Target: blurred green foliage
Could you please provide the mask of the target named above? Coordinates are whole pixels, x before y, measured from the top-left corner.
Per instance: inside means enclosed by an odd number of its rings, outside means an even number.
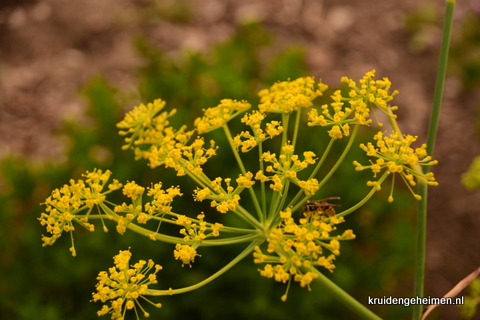
[[[479,156],[475,158],[474,159],[467,172],[463,174],[462,175],[462,183],[467,190],[471,190],[475,189],[480,188],[480,156]]]
[[[480,81],[480,34],[478,31],[480,27],[480,13],[472,8],[469,8],[469,4],[465,2],[461,15],[461,19],[457,19],[453,36],[451,42],[449,53],[448,70],[451,75],[455,75],[460,79],[462,86],[462,90],[467,92],[477,88]],[[439,42],[441,20],[443,19],[442,10],[435,1],[423,1],[416,10],[411,12],[406,16],[405,23],[406,28],[411,31],[410,45],[410,49],[416,52],[421,52],[427,50],[428,46]]]
[[[480,278],[477,278],[471,282],[468,287],[468,294],[465,298],[465,304],[460,306],[462,316],[466,319],[472,319],[477,312],[477,307],[480,302]]]
[[[428,1],[428,0],[420,3],[414,11],[408,12],[405,18],[405,28],[411,32],[409,44],[409,49],[415,52],[421,52],[427,50],[428,46],[433,42],[435,37],[440,35],[441,31],[438,27],[440,25],[441,14],[441,10],[439,10],[438,5],[433,1]]]
[[[239,247],[202,248],[193,267],[181,269],[179,261],[172,261],[173,246],[154,242],[128,231],[122,237],[116,233],[114,225],[106,225],[112,230],[104,234],[99,226],[93,234],[77,228],[75,241],[78,257],[70,257],[68,236],[62,237],[53,247],[41,248],[40,235],[45,232],[36,219],[43,208],[39,205],[53,190],[95,168],[111,170],[119,181],[133,180],[145,186],[160,180],[167,186],[180,184],[186,196],[194,187],[188,179],[178,178],[173,171],[160,168],[151,170],[144,161],[134,162],[132,153],[121,150],[122,138],[118,136],[115,124],[123,118],[125,104],[162,98],[167,102],[167,108],[178,108],[174,122],[191,124],[204,108],[216,106],[222,98],[245,99],[254,105],[258,103],[257,92],[276,81],[308,75],[302,48],[292,47],[276,54],[267,64],[260,58],[262,52],[271,42],[271,36],[258,23],[241,26],[231,39],[214,47],[208,54],[188,53],[174,62],[145,38],[139,37],[135,42],[135,47],[145,63],[137,72],[139,96],[132,99],[101,77],[92,78],[80,91],[88,103],[89,123],[66,122],[58,133],[68,140],[66,162],[59,164],[34,165],[29,159],[11,156],[1,163],[0,233],[0,313],[3,319],[94,319],[100,305],[88,302],[95,287],[97,273],[112,266],[112,256],[131,246],[134,261],[150,258],[165,267],[158,275],[160,288],[179,287],[193,284],[211,275],[243,249]],[[412,293],[412,275],[414,238],[412,224],[414,202],[410,194],[397,186],[393,204],[386,203],[390,187],[385,186],[378,196],[359,211],[348,217],[344,227],[353,229],[358,239],[345,245],[337,261],[337,270],[329,276],[343,288],[365,304],[369,296],[389,295],[406,296]],[[279,300],[286,286],[260,276],[251,259],[246,259],[216,281],[196,291],[181,296],[153,298],[164,305],[161,309],[149,308],[150,315],[164,319],[241,319],[252,318],[277,320],[299,318],[350,319],[352,314],[331,297],[323,295],[320,287],[313,285],[311,293],[296,285],[291,287],[287,303]],[[355,171],[351,161],[367,162],[363,151],[354,147],[348,160],[341,166],[325,194],[318,197],[337,196],[342,197],[342,207],[347,208],[361,200],[368,190],[364,183],[372,177],[367,173]],[[402,306],[371,306],[373,310],[388,319],[404,319],[410,311]],[[209,162],[210,169],[233,175],[231,167],[232,156],[220,153]],[[319,150],[328,143],[328,136],[303,139],[305,149]],[[178,212],[191,210],[191,203],[182,201],[174,204]],[[334,163],[343,149],[333,149],[330,162]],[[120,203],[125,200],[111,196],[110,201]],[[201,204],[195,203],[195,213],[202,211]]]
[[[471,92],[477,89],[480,83],[480,14],[472,10],[468,10],[463,18],[456,27],[457,31],[451,45],[449,61],[449,68],[451,73],[459,77],[462,83],[464,91]]]
[[[459,91],[470,99],[479,100],[478,89],[480,85],[480,13],[473,2],[466,2],[461,4],[462,8],[462,12],[456,20],[452,36],[449,52],[448,67],[447,71],[449,76],[453,76],[459,80],[460,87]],[[434,44],[438,43],[439,47],[441,31],[439,27],[442,23],[443,18],[441,9],[435,1],[423,1],[416,10],[409,13],[406,17],[405,22],[405,26],[411,33],[409,46],[412,51],[420,53],[425,51]],[[480,134],[480,104],[476,104],[476,113],[477,115],[475,124]]]

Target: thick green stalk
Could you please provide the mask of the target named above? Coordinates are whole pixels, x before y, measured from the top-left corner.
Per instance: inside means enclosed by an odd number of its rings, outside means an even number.
[[[426,150],[428,155],[433,156],[434,148],[438,126],[441,104],[443,93],[446,72],[448,55],[454,8],[455,4],[455,0],[447,0],[446,3],[445,17],[442,38],[439,61],[435,86],[435,90],[431,116],[427,138],[427,146]],[[417,238],[416,249],[417,247],[416,260],[415,277],[414,296],[419,297],[424,297],[424,291],[425,266],[426,244],[427,212],[427,184],[420,182],[418,188],[418,193],[422,198],[418,205],[417,230]],[[423,306],[421,305],[414,305],[413,310],[413,319],[417,320],[421,319]],[[428,173],[429,169],[427,166],[424,173]]]
[[[314,281],[320,284],[325,293],[335,297],[337,299],[359,316],[361,319],[374,320],[381,320],[381,318],[375,314],[358,301],[351,296],[320,272],[315,268],[311,267],[306,269],[318,275],[318,277]]]
[[[425,264],[426,256],[426,240],[427,218],[427,186],[425,183],[421,182],[418,187],[418,194],[423,198],[419,201],[417,209],[418,212],[417,219],[416,258],[415,265],[414,297],[424,297]],[[420,320],[423,312],[423,305],[413,305],[413,320]]]
[[[449,48],[453,18],[455,0],[446,0],[446,7],[443,32],[442,35],[442,42],[440,52],[434,95],[431,118],[427,138],[427,146],[426,150],[429,156],[433,156],[434,147],[435,143],[439,120],[441,104],[442,100],[447,66]]]

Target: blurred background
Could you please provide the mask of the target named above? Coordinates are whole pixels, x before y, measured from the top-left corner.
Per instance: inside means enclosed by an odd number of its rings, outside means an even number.
[[[112,266],[112,255],[131,246],[134,260],[151,258],[165,268],[159,275],[160,289],[191,285],[207,277],[241,251],[241,247],[223,247],[215,251],[204,249],[192,268],[181,269],[178,261],[171,261],[173,247],[152,242],[130,232],[120,237],[110,224],[111,232],[104,234],[99,228],[92,234],[78,228],[75,235],[78,257],[69,255],[69,237],[61,237],[53,247],[42,248],[40,238],[45,231],[36,221],[43,209],[40,205],[51,191],[95,168],[110,169],[120,181],[133,180],[146,186],[161,179],[168,186],[181,183],[170,170],[147,168],[145,161],[134,162],[132,153],[121,151],[122,141],[114,127],[134,105],[162,97],[167,103],[167,108],[178,108],[177,123],[190,123],[206,108],[216,106],[222,98],[246,99],[254,105],[258,103],[257,92],[279,80],[310,75],[320,78],[333,89],[340,88],[340,76],[357,78],[374,68],[378,78],[389,77],[400,94],[394,99],[403,131],[425,140],[433,92],[443,18],[443,1],[376,1],[252,0],[242,1],[224,0],[184,1],[124,0],[83,1],[49,0],[3,0],[0,4],[0,275],[0,315],[2,319],[94,319],[100,304],[90,303],[98,272]],[[448,74],[434,158],[441,162],[432,169],[441,185],[430,190],[425,294],[440,298],[459,281],[479,266],[480,194],[478,189],[466,190],[460,179],[480,151],[480,6],[476,0],[457,2]],[[411,296],[413,290],[415,229],[415,203],[408,191],[398,184],[393,204],[386,203],[387,194],[381,193],[359,211],[351,215],[343,227],[353,229],[358,238],[343,245],[334,273],[327,275],[361,302],[367,303],[367,297]],[[310,292],[292,285],[287,303],[279,300],[287,287],[261,276],[249,258],[216,281],[190,294],[154,299],[164,305],[161,309],[147,308],[153,318],[172,319],[228,319],[288,319],[314,317],[324,319],[356,319],[354,315],[316,286]],[[327,196],[341,196],[345,208],[359,201],[367,191],[364,183],[371,175],[355,173],[349,161],[337,174]],[[410,309],[402,306],[370,306],[384,319],[410,319]],[[427,319],[460,319],[457,306],[440,306]],[[361,161],[362,153],[355,148],[348,159]],[[304,145],[310,149],[325,142],[320,138]],[[179,210],[191,210],[191,203],[179,203]],[[353,173],[359,187],[349,190]],[[228,163],[228,159],[217,156],[215,164]]]

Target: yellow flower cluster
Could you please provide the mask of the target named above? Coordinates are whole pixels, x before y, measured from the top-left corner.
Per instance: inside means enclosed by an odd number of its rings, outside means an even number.
[[[129,182],[123,187],[123,194],[132,199],[132,204],[128,205],[125,203],[114,208],[114,212],[119,213],[124,213],[127,215],[118,218],[116,230],[121,234],[125,233],[127,225],[136,218],[139,223],[146,224],[152,217],[171,213],[171,203],[176,196],[181,196],[182,194],[178,187],[171,187],[166,190],[162,190],[162,183],[160,182],[148,189],[147,195],[153,197],[152,201],[145,204],[143,212],[142,207],[142,196],[145,189],[134,182]]]
[[[360,81],[360,87],[358,87],[354,80],[347,77],[342,77],[341,81],[347,84],[351,89],[348,94],[353,101],[357,100],[361,98],[367,103],[377,107],[388,114],[391,109],[391,112],[399,108],[395,106],[389,108],[388,104],[398,93],[397,89],[391,93],[389,92],[391,88],[391,83],[388,78],[384,78],[381,80],[372,80],[375,76],[376,70],[371,71],[366,73]]]
[[[181,260],[182,262],[182,267],[186,264],[188,264],[191,268],[191,263],[193,263],[196,256],[200,256],[197,253],[196,249],[189,245],[181,244],[176,244],[176,246],[174,252],[174,256],[176,260]]]
[[[165,111],[158,115],[157,114],[165,107],[165,100],[157,99],[146,105],[142,104],[134,107],[132,111],[128,112],[123,120],[117,124],[117,128],[124,129],[119,131],[119,135],[126,135],[131,134],[131,137],[125,138],[126,145],[123,146],[124,151],[125,150],[133,146],[138,146],[144,144],[155,144],[162,138],[162,133],[169,125],[168,118],[177,112],[174,108],[170,113]]]
[[[140,186],[133,181],[125,184],[122,190],[123,194],[132,200],[132,204],[128,205],[125,203],[114,208],[114,212],[119,213],[126,213],[125,217],[121,217],[118,219],[116,229],[118,233],[123,235],[125,233],[127,225],[136,218],[140,222],[145,223],[149,218],[147,214],[142,211],[142,196],[146,188]]]
[[[308,126],[330,127],[328,133],[332,139],[320,161],[312,150],[295,154],[295,146],[301,145],[299,134],[302,108],[311,108],[313,99],[323,94],[328,87],[321,82],[316,83],[311,76],[277,83],[259,92],[260,102],[258,109],[243,116],[240,121],[248,128],[235,136],[231,134],[228,121],[252,108],[248,102],[224,99],[215,107],[203,110],[203,116],[196,119],[192,131],[183,126],[173,129],[169,120],[177,111],[164,112],[165,102],[160,99],[134,107],[117,126],[125,139],[124,149],[134,149],[136,159],[146,158],[152,168],[162,165],[175,170],[178,176],[187,175],[199,185],[193,192],[193,201],[209,200],[212,208],[221,213],[232,212],[251,226],[247,228],[231,227],[205,221],[205,213],[184,215],[173,212],[172,203],[176,197],[183,195],[177,185],[164,190],[159,182],[146,189],[132,181],[122,186],[116,179],[104,190],[112,172],[97,170],[85,173],[86,180],[73,181],[52,193],[46,200],[46,209],[39,219],[50,235],[42,237],[44,246],[53,244],[64,231],[72,233],[74,221],[93,232],[94,226],[87,219],[103,219],[104,215],[89,215],[95,205],[105,212],[107,217],[117,222],[116,230],[122,235],[127,228],[152,239],[174,244],[173,257],[184,265],[191,265],[198,255],[197,250],[201,245],[221,245],[253,241],[249,248],[217,273],[199,284],[178,290],[154,290],[147,287],[157,283],[156,274],[162,267],[149,260],[130,265],[131,251],[122,251],[114,257],[114,267],[99,273],[93,300],[105,303],[97,315],[111,314],[111,318],[123,320],[127,311],[133,309],[138,314],[137,306],[148,317],[138,300],[149,295],[174,294],[190,290],[215,278],[254,249],[254,263],[266,265],[259,271],[262,276],[284,283],[296,282],[310,290],[310,283],[320,275],[315,268],[320,266],[332,272],[335,268],[334,261],[339,254],[341,241],[355,239],[352,230],[337,231],[337,225],[344,222],[344,218],[335,215],[334,205],[321,201],[340,198],[334,197],[307,203],[308,199],[317,193],[320,187],[317,174],[334,141],[357,133],[358,125],[371,125],[370,113],[377,107],[387,114],[392,125],[396,129],[394,110],[389,104],[398,91],[390,92],[391,84],[388,79],[374,80],[375,70],[368,72],[358,83],[344,76],[341,81],[348,85],[347,94],[338,89],[331,96],[333,102],[308,112]],[[377,142],[359,145],[368,155],[377,159],[364,166],[355,161],[356,171],[370,169],[375,174],[385,171],[378,181],[367,183],[378,189],[389,173],[398,173],[410,188],[420,180],[430,185],[438,185],[432,173],[422,174],[421,167],[436,164],[427,154],[425,145],[415,149],[411,147],[418,137],[393,132],[389,137],[380,132],[373,137]],[[222,127],[241,173],[237,179],[228,177],[209,178],[201,167],[218,151],[212,139],[209,146],[201,135]],[[254,160],[259,167],[252,172],[248,171],[238,150],[247,152],[258,146],[259,154]],[[116,205],[106,200],[106,194],[119,188],[132,203]],[[181,237],[160,233],[161,223],[168,223],[179,229]],[[256,215],[252,215],[240,202],[242,193],[246,188]],[[297,220],[292,217],[292,208],[306,203],[303,217]],[[322,181],[327,181],[340,164],[351,145],[351,138],[346,150]],[[304,179],[302,170],[313,164],[317,166]],[[298,186],[296,196],[289,195],[290,183]],[[159,223],[156,231],[148,229],[154,220]],[[263,122],[269,116],[281,118],[282,122],[275,120]],[[152,201],[143,204],[145,191]],[[281,135],[279,141],[261,143]],[[340,215],[346,215],[358,206],[354,206]],[[290,117],[293,111],[298,111],[293,122]],[[262,183],[258,188],[253,187],[257,180]],[[222,228],[222,239],[210,239],[219,236]],[[273,191],[267,192],[265,181]],[[72,254],[76,255],[72,239]],[[353,123],[355,127],[350,134],[350,127]],[[265,247],[264,253],[260,247],[263,242]],[[271,146],[278,148],[274,154]],[[241,236],[230,236],[236,232]]]
[[[421,145],[421,147],[413,149],[411,145],[419,137],[408,135],[401,136],[398,132],[394,132],[388,136],[384,136],[384,133],[378,132],[373,138],[377,141],[375,147],[372,143],[362,144],[360,146],[366,153],[369,156],[377,158],[375,162],[367,166],[361,165],[358,161],[353,161],[357,171],[361,171],[367,169],[371,169],[375,177],[381,170],[386,169],[388,173],[398,173],[407,184],[408,187],[416,185],[415,178],[428,184],[434,186],[438,185],[432,172],[425,174],[415,167],[419,166],[430,166],[439,163],[426,154],[426,144]],[[419,200],[421,199],[419,195],[413,194]],[[393,197],[390,195],[389,201],[393,201]],[[368,185],[373,185],[371,181]]]
[[[94,225],[88,222],[88,215],[93,207],[102,203],[106,199],[106,194],[114,190],[120,189],[122,186],[117,180],[113,180],[113,183],[109,184],[107,192],[102,190],[109,179],[111,172],[109,171],[94,170],[83,175],[87,179],[84,181],[79,179],[76,183],[72,178],[69,185],[65,185],[58,189],[53,190],[51,195],[45,200],[46,209],[38,219],[41,225],[46,227],[46,231],[52,236],[42,236],[43,246],[52,245],[61,235],[64,231],[72,233],[74,230],[73,222],[76,222],[90,231],[94,231]],[[87,215],[80,217],[76,216],[85,210],[88,210]],[[76,254],[72,239],[72,246],[70,250],[75,257]]]
[[[176,223],[185,227],[179,231],[184,235],[184,241],[189,244],[176,244],[176,247],[174,251],[174,256],[176,260],[181,260],[183,265],[187,264],[191,265],[194,259],[198,255],[195,248],[205,239],[209,237],[216,237],[220,235],[219,230],[224,227],[221,223],[209,224],[204,220],[205,215],[202,213],[197,216],[198,222],[183,215],[178,215]],[[212,231],[207,234],[208,228]]]
[[[355,81],[344,76],[341,81],[347,84],[350,88],[347,98],[343,96],[340,90],[335,91],[332,97],[333,101],[329,106],[326,104],[321,107],[322,111],[320,115],[317,109],[311,109],[308,115],[308,126],[333,126],[329,133],[330,137],[334,139],[339,139],[350,134],[349,125],[354,124],[369,125],[372,121],[370,115],[371,106],[375,106],[379,108],[390,116],[395,117],[390,111],[396,110],[398,107],[388,107],[388,104],[399,91],[394,90],[390,95],[389,91],[392,83],[386,78],[382,80],[373,80],[375,74],[375,70],[366,73],[364,77],[360,80],[360,89],[357,85]],[[330,107],[333,112],[331,114]],[[348,102],[347,106],[344,104]]]
[[[253,135],[248,131],[243,131],[239,134],[233,139],[233,144],[235,148],[241,148],[241,152],[247,152],[259,144],[259,143],[272,138],[281,134],[284,130],[279,121],[272,121],[266,124],[265,130],[261,128],[261,123],[266,115],[266,114],[255,111],[251,114],[246,114],[240,121],[248,125],[252,128]]]
[[[259,270],[261,275],[268,278],[274,278],[276,281],[285,283],[293,278],[294,281],[299,282],[302,287],[308,286],[317,276],[311,272],[303,273],[302,267],[322,266],[331,271],[335,268],[333,261],[336,256],[340,254],[340,240],[350,240],[356,238],[351,230],[346,230],[343,234],[335,236],[331,234],[336,229],[335,225],[344,222],[343,217],[329,216],[320,212],[314,214],[310,214],[296,223],[292,216],[291,211],[288,207],[287,210],[280,212],[283,222],[275,229],[271,231],[267,239],[268,243],[267,252],[269,253],[265,255],[259,247],[255,247],[254,258],[254,263],[267,263],[264,269]],[[329,255],[325,250],[330,251]]]
[[[116,229],[119,234],[123,235],[126,231],[127,227],[130,222],[136,218],[140,221],[146,221],[148,218],[146,214],[142,210],[142,205],[136,205],[132,204],[128,205],[125,202],[121,205],[115,206],[114,212],[119,213],[126,213],[125,217],[121,216],[118,218],[117,223]]]
[[[321,115],[318,115],[317,109],[311,109],[308,115],[309,123],[308,121],[308,126],[332,126],[332,129],[328,131],[331,138],[338,139],[349,135],[349,125],[358,121],[355,119],[362,119],[361,124],[367,124],[372,120],[365,120],[369,115],[369,111],[362,99],[356,102],[356,108],[352,108],[344,107],[343,98],[339,89],[331,96],[334,101],[331,104],[334,114],[330,114],[329,108],[326,104],[321,107],[323,111]]]
[[[136,200],[139,199],[144,192],[145,188],[138,185],[133,181],[126,184],[125,185],[122,190],[124,195],[132,199],[132,200]]]
[[[177,171],[177,175],[181,176],[185,174],[185,170],[187,170],[195,175],[200,175],[203,171],[201,167],[212,156],[216,154],[216,149],[214,140],[210,140],[210,147],[207,149],[203,148],[204,143],[204,139],[199,137],[193,141],[191,145],[182,147],[177,149],[171,150],[170,156],[166,157],[164,162],[166,168],[171,167]],[[156,159],[156,156],[153,158]]]
[[[194,124],[199,134],[205,133],[214,130],[223,126],[229,121],[239,114],[251,108],[251,106],[248,102],[244,101],[239,101],[228,99],[223,99],[219,105],[215,107],[204,110],[204,116],[196,119],[194,122]]]
[[[282,151],[278,159],[277,158],[275,153],[271,153],[268,151],[262,154],[261,159],[262,160],[273,164],[266,167],[266,172],[275,173],[271,176],[266,176],[261,170],[257,172],[255,179],[262,181],[272,181],[270,188],[276,191],[282,191],[286,180],[290,181],[299,186],[304,190],[307,195],[313,195],[318,189],[318,181],[314,178],[304,181],[297,178],[297,173],[316,161],[314,152],[306,151],[303,153],[304,157],[303,161],[299,160],[299,156],[294,154],[294,147],[288,143],[282,147]]]
[[[315,88],[315,80],[311,77],[304,77],[291,81],[285,81],[276,83],[268,89],[261,90],[259,93],[260,101],[259,109],[261,113],[271,112],[274,113],[290,113],[301,108],[306,108],[312,106],[312,100],[321,95],[329,87],[321,82],[318,83],[318,89]]]
[[[98,316],[104,315],[110,313],[112,319],[123,320],[127,310],[133,309],[138,316],[137,305],[141,310],[146,318],[150,315],[144,310],[139,301],[139,297],[160,309],[161,303],[155,304],[145,297],[148,295],[148,285],[157,284],[156,273],[163,268],[151,260],[147,261],[141,260],[130,267],[129,263],[131,256],[130,250],[124,250],[114,257],[114,262],[115,266],[110,268],[108,272],[102,271],[98,274],[97,279],[96,291],[93,295],[93,302],[100,301],[104,303],[111,299],[111,305],[104,304],[101,310],[97,312]],[[155,272],[150,273],[153,267]]]
[[[162,190],[162,183],[160,182],[155,184],[150,188],[148,188],[147,195],[153,197],[153,200],[145,204],[145,209],[150,216],[157,216],[163,214],[167,214],[171,213],[171,204],[175,197],[184,195],[180,191],[180,187],[171,187],[166,190]]]
[[[195,201],[202,201],[205,199],[212,199],[211,206],[216,207],[217,211],[224,213],[231,211],[235,211],[240,199],[240,194],[244,189],[249,188],[256,182],[252,180],[253,176],[252,172],[248,172],[244,175],[240,174],[236,181],[238,186],[235,188],[230,185],[232,179],[228,178],[223,179],[219,176],[211,182],[210,186],[202,189],[198,188],[195,190],[193,196]],[[226,185],[226,190],[221,187],[222,179]]]
[[[205,215],[202,213],[197,216],[198,222],[183,215],[178,215],[176,223],[185,227],[179,232],[184,235],[184,241],[188,243],[192,243],[196,245],[200,243],[205,239],[212,236],[216,237],[220,235],[219,230],[224,227],[221,223],[210,224],[204,221]],[[212,232],[206,234],[209,228]]]
[[[126,114],[125,119],[116,125],[120,128],[119,135],[132,135],[124,139],[127,144],[123,146],[124,150],[130,148],[134,150],[136,160],[143,158],[149,160],[149,166],[153,168],[164,164],[167,167],[172,167],[177,171],[177,175],[185,175],[187,171],[197,175],[202,172],[201,166],[212,156],[216,154],[216,149],[214,141],[210,141],[210,148],[206,149],[203,147],[205,143],[203,138],[197,137],[189,146],[188,143],[196,130],[187,130],[185,125],[176,130],[169,125],[168,118],[174,114],[175,110],[169,113],[165,112],[157,115],[165,105],[164,101],[157,99],[152,103],[148,103],[146,106],[142,104]]]

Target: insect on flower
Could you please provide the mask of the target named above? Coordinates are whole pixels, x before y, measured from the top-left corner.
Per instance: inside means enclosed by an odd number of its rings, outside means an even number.
[[[331,217],[335,215],[336,213],[334,207],[340,205],[336,204],[332,204],[327,202],[329,200],[338,200],[341,198],[339,197],[330,197],[326,198],[317,200],[310,200],[305,203],[302,207],[302,211],[303,215],[307,218],[313,213],[318,214],[323,214],[327,215]]]

